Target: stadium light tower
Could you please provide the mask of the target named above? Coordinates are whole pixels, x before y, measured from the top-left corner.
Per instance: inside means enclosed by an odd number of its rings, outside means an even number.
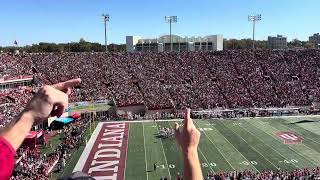
[[[172,26],[172,23],[176,23],[177,21],[177,16],[165,16],[165,22],[170,24],[170,47],[171,51],[173,51],[172,36],[171,30]]]
[[[104,29],[105,43],[105,51],[108,52],[107,43],[107,22],[109,22],[109,14],[102,14],[102,16],[104,23]]]
[[[248,21],[252,21],[253,23],[253,37],[252,48],[255,49],[255,25],[256,21],[261,21],[261,14],[257,14],[255,15],[249,15],[248,17]]]

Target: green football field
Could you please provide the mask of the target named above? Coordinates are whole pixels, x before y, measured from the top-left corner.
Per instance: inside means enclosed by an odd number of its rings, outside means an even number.
[[[312,167],[320,166],[320,117],[308,117],[263,118],[259,118],[232,120],[219,120],[215,119],[207,120],[195,120],[195,125],[201,132],[201,138],[198,152],[202,168],[204,174],[211,170],[215,172],[248,169],[257,171],[261,171],[265,169],[272,170],[279,168],[283,170],[291,170],[299,168]],[[173,127],[174,121],[163,121],[161,122],[136,122],[130,123],[125,175],[125,179],[129,180],[146,179],[158,179],[162,176],[171,177],[175,177],[178,172],[182,173],[183,169],[183,159],[179,148],[176,144],[174,138],[162,139],[156,137],[159,127]],[[288,142],[278,136],[282,133],[283,137],[293,141]],[[153,166],[155,162],[158,166],[157,170],[153,172]]]

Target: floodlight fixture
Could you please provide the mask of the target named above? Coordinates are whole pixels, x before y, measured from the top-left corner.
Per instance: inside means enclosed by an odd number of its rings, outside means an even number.
[[[170,24],[170,50],[173,51],[172,36],[172,23],[177,23],[177,16],[165,16],[165,22]]]
[[[110,19],[109,14],[102,14],[102,16],[104,23],[104,29],[105,43],[105,51],[108,52],[107,43],[107,22],[109,22],[109,17]]]
[[[255,25],[256,21],[261,21],[261,14],[258,14],[254,15],[249,15],[248,17],[248,21],[252,21],[253,23],[253,28],[252,43],[252,48],[255,49]]]

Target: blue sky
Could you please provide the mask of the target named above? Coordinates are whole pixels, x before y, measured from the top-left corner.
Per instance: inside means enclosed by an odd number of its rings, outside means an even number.
[[[62,42],[79,41],[80,38],[90,41],[104,43],[104,31],[101,13],[110,13],[110,21],[108,24],[108,43],[125,43],[125,35],[135,35],[148,38],[154,38],[168,33],[169,29],[169,25],[164,22],[164,15],[178,15],[178,23],[173,25],[173,33],[182,36],[200,36],[212,34],[221,34],[226,38],[251,38],[252,28],[251,23],[247,21],[248,14],[262,13],[262,21],[257,22],[256,39],[266,39],[268,35],[282,34],[287,36],[289,40],[296,38],[303,40],[307,40],[309,35],[320,31],[320,0],[201,0],[100,0],[0,0],[0,46],[7,45],[12,45],[15,39],[21,45],[43,42]]]

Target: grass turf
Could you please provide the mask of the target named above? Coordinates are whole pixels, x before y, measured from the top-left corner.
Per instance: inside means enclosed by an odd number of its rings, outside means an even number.
[[[60,134],[56,134],[58,135],[53,136],[50,140],[52,146],[51,147],[48,145],[42,149],[41,150],[42,154],[49,154],[53,153],[54,149],[56,149],[62,140],[61,141],[62,135]]]
[[[195,120],[195,124],[197,128],[201,129],[201,138],[198,152],[203,172],[205,174],[210,170],[217,172],[224,171],[230,171],[234,169],[240,170],[251,169],[257,171],[261,171],[267,169],[274,170],[278,168],[285,170],[291,170],[299,168],[320,166],[320,118],[308,117],[282,117],[280,118],[253,118],[233,120],[219,120],[215,119],[209,120]],[[178,173],[183,171],[183,158],[180,152],[180,148],[176,144],[174,138],[162,139],[154,137],[158,132],[158,127],[173,127],[174,122],[170,121],[162,122],[146,122],[130,123],[129,134],[129,142],[127,156],[125,176],[127,180],[148,179],[158,179],[162,176],[173,177]],[[301,144],[285,144],[274,134],[281,131],[290,131],[305,138]],[[158,166],[157,170],[153,171],[154,162]],[[302,120],[311,120],[300,123],[296,123]]]
[[[64,176],[69,175],[71,174],[75,166],[83,151],[85,147],[85,145],[83,145],[78,148],[80,149],[76,149],[76,148],[71,151],[71,157],[67,162],[65,168],[60,172],[54,171],[51,176],[50,179],[56,179]],[[95,121],[93,122],[92,123],[91,128],[90,130],[90,126],[85,130],[83,138],[84,137],[86,137],[88,141],[90,138],[90,137],[98,123],[99,122]]]

